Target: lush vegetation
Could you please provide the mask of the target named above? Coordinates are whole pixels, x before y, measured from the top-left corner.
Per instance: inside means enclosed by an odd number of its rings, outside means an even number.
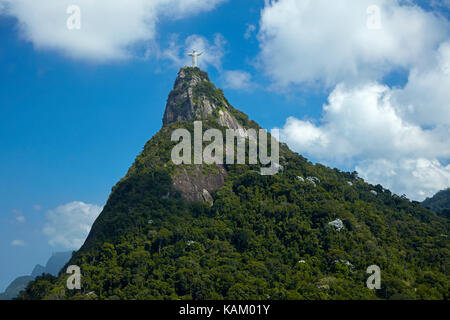
[[[428,198],[424,201],[422,203],[425,207],[437,213],[446,216],[448,219],[450,216],[450,187],[449,189],[443,190],[438,192],[437,194],[430,198]]]
[[[448,261],[450,249],[448,237],[449,221],[445,217],[439,216],[417,203],[393,194],[381,186],[372,186],[360,179],[356,172],[348,173],[311,163],[281,144],[281,172],[273,176],[260,176],[258,165],[227,165],[225,185],[213,194],[214,202],[212,206],[203,202],[187,203],[172,187],[173,176],[176,172],[170,160],[170,151],[174,145],[169,138],[173,129],[182,126],[192,131],[192,123],[177,122],[166,126],[149,141],[125,177],[114,187],[106,206],[94,225],[86,242],[69,263],[80,266],[82,273],[82,291],[68,291],[65,286],[68,275],[38,277],[21,295],[20,299],[449,299],[449,282]],[[381,268],[382,287],[379,291],[366,289],[367,267],[375,264]],[[344,227],[340,232],[328,223],[337,219],[342,219]],[[232,112],[240,121],[249,122],[247,116],[237,110]],[[204,129],[215,127],[224,130],[212,119],[205,122]]]

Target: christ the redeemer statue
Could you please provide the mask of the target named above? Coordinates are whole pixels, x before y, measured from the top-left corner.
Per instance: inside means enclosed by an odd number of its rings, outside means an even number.
[[[195,49],[192,53],[188,53],[189,56],[192,56],[192,65],[193,67],[197,67],[197,59],[198,61],[197,57],[203,54],[203,52],[196,52]]]

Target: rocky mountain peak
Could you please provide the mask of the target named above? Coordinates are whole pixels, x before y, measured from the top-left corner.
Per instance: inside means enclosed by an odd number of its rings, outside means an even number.
[[[175,90],[186,88],[193,88],[199,84],[203,82],[210,82],[209,75],[197,67],[184,67],[179,70],[178,76],[175,82],[174,89]]]
[[[205,120],[212,116],[217,119],[220,125],[232,129],[242,129],[241,125],[231,113],[231,108],[224,95],[222,90],[217,88],[210,80],[208,74],[197,67],[183,67],[179,72],[172,91],[169,95],[167,102],[163,120],[163,126],[178,121],[188,121]]]

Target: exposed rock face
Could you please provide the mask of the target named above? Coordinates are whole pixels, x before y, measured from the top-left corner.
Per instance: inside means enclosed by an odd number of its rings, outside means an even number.
[[[211,195],[208,191],[209,190],[203,189],[202,194],[203,199],[204,201],[210,203],[208,204],[213,205],[214,201],[213,197]]]
[[[186,68],[181,69],[175,82],[174,88],[170,94],[167,103],[163,120],[163,124],[166,125],[178,121],[191,121],[197,119],[202,119],[212,112],[213,107],[208,100],[202,101],[196,105],[194,102],[193,88],[200,84],[210,82],[207,74],[202,72],[197,68]]]
[[[343,264],[347,266],[351,269],[355,268],[354,267],[352,263],[351,263],[347,260],[341,259],[337,259],[339,260],[334,260],[334,263],[338,263]]]
[[[231,114],[228,109],[230,108],[227,101],[214,85],[210,81],[207,73],[202,71],[198,68],[184,67],[179,72],[172,91],[169,96],[164,114],[163,123],[165,125],[178,121],[190,121],[207,119],[210,115],[214,115],[217,119],[219,124],[230,129],[240,130],[241,135],[245,135],[245,131],[241,125]]]
[[[241,131],[241,134],[245,135],[245,131],[235,118],[226,110],[219,110],[219,124],[230,129],[232,129]]]
[[[340,231],[344,229],[344,225],[342,220],[340,219],[338,219],[333,221],[328,223],[328,224],[336,229],[336,231],[340,232]]]
[[[211,194],[224,185],[226,172],[223,166],[219,165],[214,166],[217,171],[213,174],[206,174],[204,165],[192,165],[188,167],[184,166],[178,167],[173,178],[173,187],[180,192],[183,198],[188,201],[202,201],[210,203],[212,206],[213,200]]]
[[[307,177],[306,180],[307,181],[313,185],[315,188],[319,182],[320,184],[320,179],[316,177]]]
[[[184,67],[180,71],[174,85],[174,87],[168,98],[163,120],[163,125],[167,125],[174,122],[181,121],[189,121],[204,120],[210,117],[215,118],[220,125],[227,128],[237,130],[241,136],[246,136],[247,132],[232,114],[231,109],[221,90],[218,89],[211,83],[207,73],[202,71],[198,68]],[[211,194],[223,186],[226,172],[223,166],[217,165],[213,166],[217,172],[213,174],[205,174],[203,165],[193,165],[188,167],[181,167],[177,169],[173,176],[173,187],[180,192],[185,200],[190,201],[203,201],[213,205],[213,200]]]

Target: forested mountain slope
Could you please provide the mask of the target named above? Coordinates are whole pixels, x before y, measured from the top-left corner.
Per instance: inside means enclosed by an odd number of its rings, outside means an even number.
[[[222,92],[211,83],[207,74],[197,68],[182,68],[168,100],[162,129],[148,142],[124,178],[114,187],[106,205],[95,223],[83,247],[72,257],[70,264],[79,265],[82,273],[82,290],[66,290],[67,274],[37,278],[21,295],[21,299],[404,299],[449,299],[449,224],[447,218],[439,216],[417,203],[393,194],[379,185],[373,186],[360,179],[357,175],[313,164],[291,150],[284,144],[280,145],[280,172],[268,177],[260,174],[261,164],[249,165],[175,165],[171,160],[171,151],[177,142],[171,142],[171,133],[178,128],[185,128],[194,133],[194,120],[203,120],[203,129],[216,128],[225,133],[226,128],[239,129],[260,128],[257,124],[229,104]],[[366,287],[367,269],[371,264],[381,267],[381,290],[370,290]]]
[[[448,219],[450,216],[450,188],[445,190],[440,191],[432,197],[427,199],[422,202],[423,206],[441,215],[445,215]]]

